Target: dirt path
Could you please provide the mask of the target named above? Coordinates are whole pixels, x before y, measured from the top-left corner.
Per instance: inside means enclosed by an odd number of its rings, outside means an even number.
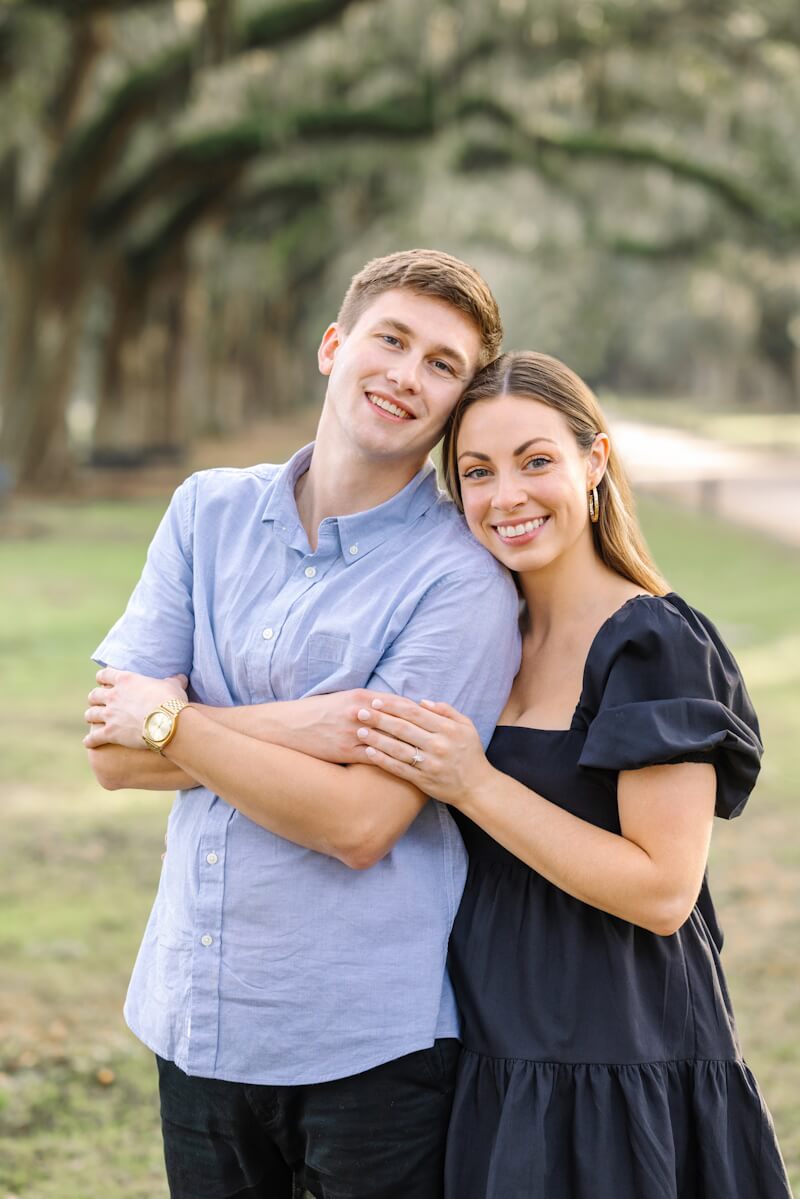
[[[672,428],[619,419],[611,421],[612,431],[632,481],[639,491],[666,495],[686,505],[716,514],[732,522],[761,531],[800,548],[800,455],[790,451],[779,453],[731,446]]]

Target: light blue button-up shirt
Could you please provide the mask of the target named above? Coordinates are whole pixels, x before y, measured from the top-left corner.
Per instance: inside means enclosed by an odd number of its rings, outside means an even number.
[[[187,673],[193,699],[216,706],[270,702],[360,686],[449,702],[470,715],[487,742],[518,668],[517,595],[510,577],[471,537],[453,505],[439,493],[430,463],[397,495],[371,511],[323,520],[313,552],[297,513],[293,487],[311,459],[308,446],[284,466],[212,470],[192,476],[177,490],[149,549],[146,565],[125,612],[92,656],[101,663],[154,676]],[[445,965],[447,941],[466,875],[464,846],[445,806],[431,800],[388,855],[368,871],[353,871],[339,861],[290,842],[254,823],[205,788],[179,792],[168,822],[168,846],[159,887],[131,981],[125,1012],[130,1027],[144,1043],[191,1075],[254,1083],[299,1084],[347,1076],[432,1044],[435,1037],[458,1035],[457,1011]]]

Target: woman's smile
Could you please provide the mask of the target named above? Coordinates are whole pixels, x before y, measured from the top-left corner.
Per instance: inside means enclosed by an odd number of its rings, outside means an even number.
[[[544,527],[549,520],[550,516],[539,516],[534,518],[523,520],[517,519],[514,523],[508,522],[499,523],[492,526],[495,534],[504,545],[515,546],[527,545],[539,536]]]

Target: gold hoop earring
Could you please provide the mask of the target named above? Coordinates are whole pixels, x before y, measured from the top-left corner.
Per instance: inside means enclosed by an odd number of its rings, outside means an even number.
[[[599,519],[600,511],[598,491],[595,485],[588,493],[588,507],[590,519],[593,524],[597,523]]]

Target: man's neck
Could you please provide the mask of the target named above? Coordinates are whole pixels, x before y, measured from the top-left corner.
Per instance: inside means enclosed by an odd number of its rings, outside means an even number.
[[[368,463],[364,460],[329,452],[318,444],[314,448],[308,470],[296,481],[295,496],[298,513],[312,549],[316,549],[319,526],[325,518],[344,516],[374,508],[390,499],[405,487],[423,466],[425,458],[414,464]]]

